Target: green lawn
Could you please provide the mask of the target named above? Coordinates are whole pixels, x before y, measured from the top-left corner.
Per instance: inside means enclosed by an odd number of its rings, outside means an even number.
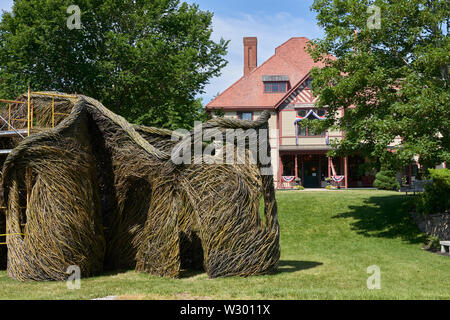
[[[281,251],[280,270],[279,274],[244,278],[234,277],[209,280],[205,273],[187,273],[180,279],[166,279],[130,271],[83,279],[79,290],[67,290],[65,282],[28,282],[22,283],[8,278],[5,271],[0,271],[0,299],[89,299],[113,295],[137,299],[345,299],[450,299],[450,258],[420,249],[424,239],[408,215],[408,204],[413,197],[397,193],[372,190],[343,190],[326,192],[286,191],[277,193],[281,231]],[[367,266],[376,265],[381,268],[381,289],[369,290],[366,283],[368,277]]]

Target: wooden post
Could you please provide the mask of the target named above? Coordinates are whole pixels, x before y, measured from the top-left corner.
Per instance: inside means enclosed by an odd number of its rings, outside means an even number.
[[[33,128],[33,123],[34,119],[33,115],[34,111],[34,101],[31,105],[31,117],[30,121],[31,119],[30,127]]]

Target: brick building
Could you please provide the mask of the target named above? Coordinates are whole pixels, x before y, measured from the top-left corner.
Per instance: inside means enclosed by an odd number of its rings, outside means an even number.
[[[303,186],[309,188],[318,188],[326,186],[326,177],[333,177],[341,187],[357,187],[372,186],[374,176],[369,172],[364,172],[361,165],[366,161],[362,158],[357,156],[353,157],[330,158],[325,155],[330,148],[329,143],[332,139],[340,139],[344,138],[344,133],[332,131],[322,132],[313,132],[302,126],[302,118],[315,119],[319,121],[326,116],[326,110],[317,110],[314,105],[316,99],[313,95],[310,88],[310,71],[315,66],[321,67],[321,63],[315,63],[305,50],[308,40],[304,37],[296,37],[290,39],[275,49],[275,54],[259,66],[257,62],[257,37],[247,37],[243,39],[244,59],[243,76],[219,95],[207,104],[206,108],[210,111],[216,109],[223,110],[226,117],[234,117],[247,120],[251,120],[259,116],[263,110],[268,110],[272,113],[269,121],[271,152],[275,183],[277,188],[289,188],[293,186],[295,179],[299,178]]]

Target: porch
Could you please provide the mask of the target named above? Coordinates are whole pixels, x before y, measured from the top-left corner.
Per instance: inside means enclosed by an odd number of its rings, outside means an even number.
[[[300,185],[306,188],[324,188],[329,184],[342,188],[361,187],[373,187],[374,175],[363,171],[364,159],[358,156],[348,157],[327,157],[325,150],[302,151],[282,152],[279,157],[279,162],[278,189],[288,189],[295,188],[296,185]]]

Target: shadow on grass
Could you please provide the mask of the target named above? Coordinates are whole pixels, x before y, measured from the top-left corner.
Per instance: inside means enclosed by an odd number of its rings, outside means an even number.
[[[179,276],[180,280],[182,278],[188,278],[197,276],[206,272],[202,269],[201,270],[187,269],[182,269],[180,272]]]
[[[285,260],[280,260],[279,263],[278,273],[290,273],[308,269],[323,265],[323,263],[319,262],[309,261],[305,261]]]
[[[272,274],[286,273],[290,273],[308,269],[323,265],[321,262],[307,261],[283,260],[280,260],[278,266],[279,266],[277,271]],[[180,278],[188,278],[196,276],[206,272],[202,270],[182,270],[180,273]]]
[[[351,224],[353,230],[362,235],[369,237],[400,238],[411,243],[423,243],[426,239],[426,235],[420,232],[417,226],[411,217],[409,212],[411,211],[413,198],[405,196],[394,195],[390,196],[384,196],[372,197],[364,201],[364,205],[358,206],[349,206],[350,211],[335,216],[332,218],[353,218],[357,221]]]
[[[131,268],[130,269],[126,269],[120,268],[122,269],[108,270],[109,269],[104,270],[100,273],[95,275],[96,276],[114,276],[129,272],[134,272],[135,270]]]

